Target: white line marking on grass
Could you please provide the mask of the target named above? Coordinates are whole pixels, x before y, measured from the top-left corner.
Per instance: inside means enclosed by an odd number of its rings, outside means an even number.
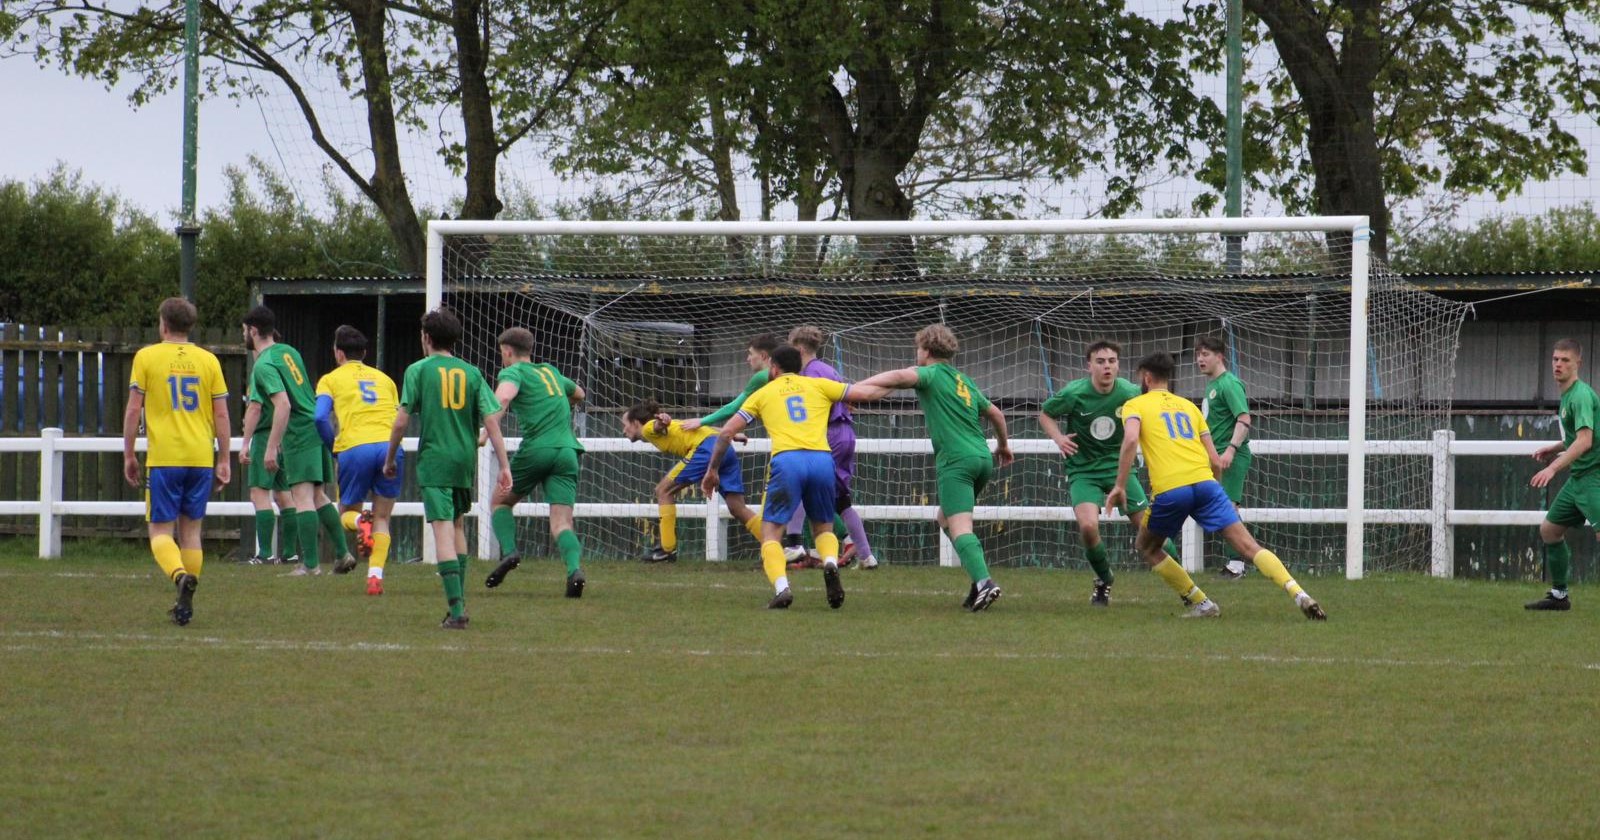
[[[160,570],[153,570],[148,573],[115,573],[93,572],[48,572],[28,573],[9,571],[0,572],[0,578],[45,577],[102,579],[160,579]]]
[[[690,657],[744,659],[768,656],[959,661],[1045,661],[1068,662],[1109,661],[1160,662],[1208,662],[1289,666],[1348,666],[1382,668],[1501,669],[1548,668],[1548,662],[1448,659],[1418,659],[1258,654],[1202,653],[1197,654],[1069,651],[1053,652],[982,651],[964,652],[923,652],[892,650],[771,651],[758,649],[644,648],[601,646],[558,647],[465,645],[238,638],[196,635],[176,630],[167,634],[112,633],[90,631],[41,630],[0,632],[2,638],[36,640],[31,643],[0,645],[0,651],[15,652],[61,649],[42,642],[60,642],[83,650],[124,651],[171,650],[174,644],[192,644],[220,650],[239,650],[337,653],[458,652],[544,656]],[[1578,663],[1584,670],[1600,670],[1600,663]]]

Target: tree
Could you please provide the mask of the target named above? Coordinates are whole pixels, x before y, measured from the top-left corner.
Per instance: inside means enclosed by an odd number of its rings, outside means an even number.
[[[1396,243],[1392,263],[1395,270],[1405,273],[1487,273],[1600,270],[1600,216],[1589,202],[1577,206],[1553,209],[1537,216],[1515,217],[1498,216],[1484,219],[1469,227],[1436,226],[1423,229]]]
[[[582,4],[576,15],[554,0],[492,7],[484,0],[419,0],[416,4],[386,0],[201,0],[202,54],[213,60],[205,64],[207,93],[247,97],[275,95],[256,79],[271,77],[296,103],[314,143],[352,184],[377,207],[391,231],[401,271],[419,273],[424,269],[425,239],[421,219],[408,188],[401,152],[405,131],[440,135],[439,155],[465,177],[459,217],[492,218],[502,208],[496,190],[498,157],[564,109],[567,95],[585,65],[592,36],[608,24],[611,7],[599,2]],[[126,12],[93,0],[33,0],[16,10],[8,49],[73,73],[114,83],[127,74],[138,78],[132,98],[136,105],[175,86],[181,62],[184,2],[173,0]],[[323,107],[308,91],[312,79],[331,78],[344,92],[359,99],[365,112],[365,138],[352,149],[341,148],[325,131]],[[440,113],[460,109],[462,137],[441,126]]]
[[[1276,180],[1270,191],[1292,212],[1371,216],[1374,252],[1388,254],[1389,203],[1419,195],[1427,186],[1441,186],[1455,194],[1489,192],[1503,199],[1529,180],[1587,171],[1586,150],[1560,123],[1563,109],[1586,114],[1600,104],[1596,62],[1600,54],[1595,1],[1552,3],[1497,0],[1469,3],[1429,0],[1384,3],[1379,0],[1245,0],[1245,7],[1266,28],[1281,64],[1266,76],[1267,102],[1252,102],[1247,115],[1251,167],[1257,182]],[[1220,185],[1218,162],[1213,161],[1210,181]]]

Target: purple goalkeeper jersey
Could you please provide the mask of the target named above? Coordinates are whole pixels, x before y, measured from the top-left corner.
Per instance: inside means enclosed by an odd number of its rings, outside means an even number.
[[[819,358],[816,358],[804,366],[801,372],[803,376],[822,378],[843,383],[847,381],[830,365]],[[844,424],[854,425],[848,403],[841,401],[835,403],[829,417],[829,425]]]

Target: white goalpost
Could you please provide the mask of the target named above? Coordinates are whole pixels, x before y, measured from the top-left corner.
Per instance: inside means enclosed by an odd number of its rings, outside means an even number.
[[[1433,433],[1447,428],[1457,337],[1465,307],[1411,287],[1370,256],[1366,216],[1285,218],[1070,221],[783,222],[551,221],[434,221],[428,226],[426,306],[455,308],[467,329],[458,353],[493,377],[500,367],[493,337],[508,326],[528,326],[540,341],[536,352],[590,391],[577,422],[588,449],[579,490],[580,533],[603,557],[649,545],[655,516],[651,488],[672,462],[649,446],[622,440],[617,417],[636,400],[655,399],[678,417],[703,417],[736,395],[749,374],[743,351],[751,335],[815,323],[829,338],[823,356],[850,380],[911,363],[910,336],[927,323],[948,322],[963,341],[956,362],[1006,412],[1019,464],[997,474],[976,511],[992,558],[1024,565],[1081,565],[1059,454],[1033,421],[1045,396],[1083,374],[1082,348],[1099,337],[1121,342],[1124,377],[1143,354],[1160,349],[1178,354],[1181,372],[1174,390],[1201,403],[1206,383],[1193,367],[1193,343],[1200,335],[1219,335],[1252,400],[1256,462],[1246,488],[1245,519],[1291,564],[1357,579],[1370,569],[1428,568],[1434,519]],[[931,455],[912,399],[857,409],[858,467],[855,501],[888,562],[937,562]],[[755,547],[709,504],[703,545],[685,545],[717,560]],[[758,502],[766,440],[743,446],[750,502]],[[1183,544],[1184,564],[1193,569],[1221,554],[1191,530]],[[1243,271],[1224,270],[1223,236],[1248,236]],[[542,519],[521,524],[518,535],[537,551],[544,541]],[[480,554],[493,543],[488,527],[479,527]],[[536,498],[518,513],[543,514]]]

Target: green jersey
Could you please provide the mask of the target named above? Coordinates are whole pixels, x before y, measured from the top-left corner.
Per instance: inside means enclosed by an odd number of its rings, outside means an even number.
[[[501,409],[492,389],[477,368],[453,356],[431,355],[410,365],[404,375],[400,405],[420,421],[419,447],[415,470],[421,487],[473,488],[476,469],[478,429],[484,419]]]
[[[301,356],[295,348],[280,342],[265,349],[256,357],[247,389],[248,399],[262,405],[259,423],[254,433],[268,435],[276,412],[272,397],[279,393],[285,393],[289,404],[289,418],[281,445],[286,450],[323,446],[315,425],[315,392]]]
[[[737,413],[747,400],[757,391],[769,382],[770,374],[768,369],[763,369],[756,372],[751,376],[742,392],[730,402],[711,414],[701,418],[701,425],[717,425],[727,420]]]
[[[991,457],[983,425],[983,413],[992,404],[967,377],[945,361],[918,367],[916,390],[926,421],[937,462],[969,456]]]
[[[1230,371],[1225,371],[1207,384],[1203,404],[1203,411],[1212,436],[1213,443],[1219,455],[1231,444],[1238,419],[1250,411],[1242,382]],[[1248,438],[1235,451],[1241,454],[1249,454]]]
[[[1043,412],[1053,418],[1064,421],[1063,434],[1073,434],[1078,451],[1067,459],[1065,466],[1068,474],[1072,476],[1116,472],[1123,440],[1122,405],[1142,393],[1140,387],[1125,378],[1115,378],[1108,393],[1101,394],[1088,377],[1068,383],[1041,406]]]
[[[1561,426],[1563,444],[1568,447],[1572,446],[1579,430],[1587,428],[1595,435],[1596,422],[1600,417],[1600,398],[1591,386],[1578,379],[1562,393],[1559,409],[1559,419]],[[1600,467],[1600,446],[1591,446],[1590,450],[1570,464],[1571,474],[1574,478],[1586,475]]]
[[[508,409],[517,419],[522,441],[521,450],[536,448],[564,448],[584,451],[572,428],[571,396],[577,389],[577,385],[548,363],[517,362],[499,373],[497,384],[511,383],[518,388],[517,395],[509,402]]]

